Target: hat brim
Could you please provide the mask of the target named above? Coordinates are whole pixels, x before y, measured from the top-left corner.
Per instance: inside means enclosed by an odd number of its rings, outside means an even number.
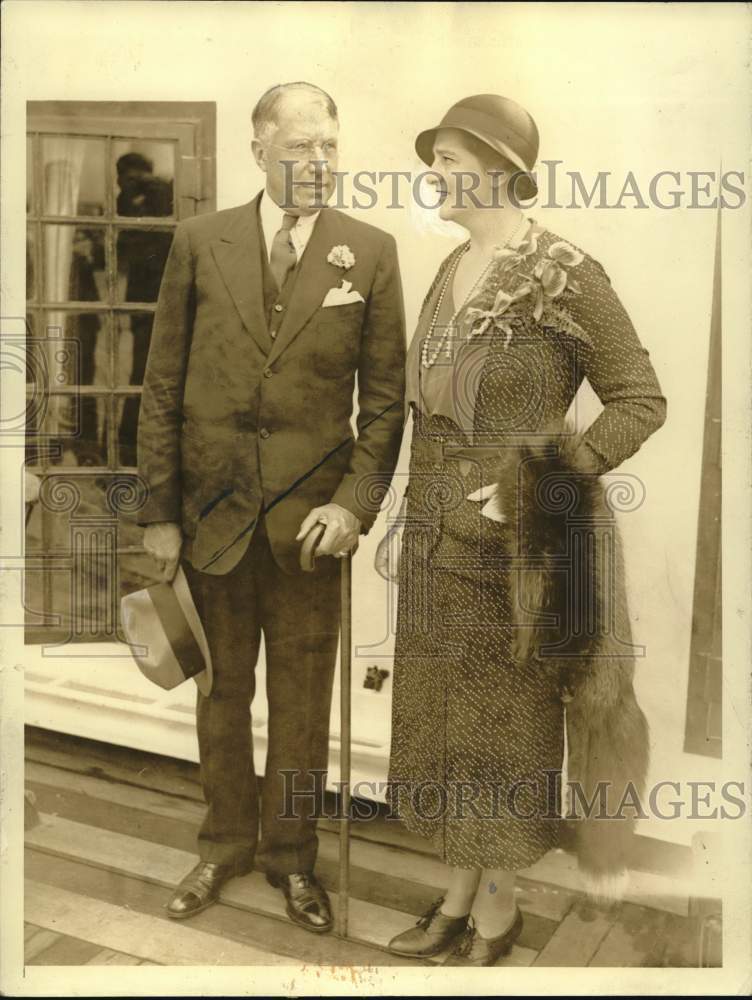
[[[539,194],[536,180],[520,157],[505,143],[481,131],[458,125],[442,125],[420,132],[415,141],[415,149],[421,161],[431,168],[434,159],[433,149],[436,136],[440,129],[454,128],[473,136],[504,157],[521,172],[515,179],[514,192],[522,200],[528,200]]]
[[[192,598],[182,566],[178,566],[174,579],[168,583],[159,583],[124,596],[121,601],[123,631],[138,667],[147,678],[161,687],[169,690],[192,677],[202,694],[209,697],[213,682],[213,667],[209,647],[201,621]]]
[[[201,619],[195,606],[183,568],[180,564],[172,582],[174,591],[203,656],[205,667],[204,671],[194,676],[194,681],[203,695],[209,697],[213,684],[213,664],[208,642]]]

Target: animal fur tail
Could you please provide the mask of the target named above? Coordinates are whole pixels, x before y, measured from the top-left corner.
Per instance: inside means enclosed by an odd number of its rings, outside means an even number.
[[[634,662],[620,537],[614,514],[606,501],[604,485],[597,475],[585,470],[578,452],[581,438],[562,424],[502,451],[497,474],[497,496],[507,518],[516,657],[520,663],[557,672],[567,709],[568,762],[567,767],[569,809],[565,814],[572,828],[578,862],[590,894],[600,899],[618,899],[625,883],[635,823],[641,813],[648,763],[649,736],[647,722],[636,700],[633,687]]]

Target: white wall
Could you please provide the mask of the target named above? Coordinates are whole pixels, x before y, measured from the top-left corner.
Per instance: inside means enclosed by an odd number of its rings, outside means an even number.
[[[216,100],[218,119],[218,207],[246,202],[262,184],[250,156],[250,111],[260,92],[275,82],[307,78],[331,92],[339,104],[342,130],[341,169],[410,170],[418,165],[411,146],[416,131],[434,124],[452,102],[471,93],[498,92],[519,99],[535,116],[542,135],[541,158],[558,159],[592,177],[601,169],[646,178],[661,170],[746,169],[749,127],[739,95],[739,68],[745,57],[744,5],[683,5],[267,4],[106,4],[93,6],[37,3],[33,29],[14,39],[14,76],[19,85],[5,99]],[[646,645],[648,657],[639,664],[638,693],[652,725],[654,778],[687,779],[717,772],[713,762],[682,754],[710,309],[715,212],[650,210],[532,212],[533,216],[601,259],[652,357],[670,407],[667,425],[623,468],[644,480],[648,498],[642,509],[624,519],[636,641]],[[453,240],[420,227],[411,213],[378,206],[363,217],[395,234],[400,250],[409,324],[413,322],[427,285]],[[364,645],[380,642],[385,624],[385,589],[369,567],[380,523],[357,557],[355,624],[357,640]],[[725,213],[728,245],[745,233],[743,213]],[[686,841],[691,827],[653,823],[652,834]],[[24,4],[5,9],[9,23]]]

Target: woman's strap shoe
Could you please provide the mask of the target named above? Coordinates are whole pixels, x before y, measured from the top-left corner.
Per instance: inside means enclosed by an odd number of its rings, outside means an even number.
[[[326,933],[333,928],[333,920],[328,895],[312,872],[298,872],[281,875],[267,873],[266,878],[269,883],[283,892],[286,902],[286,911],[291,920],[308,930],[317,933]]]
[[[185,919],[202,911],[217,901],[221,887],[229,878],[250,873],[253,867],[252,861],[221,864],[201,861],[196,865],[180,883],[167,907],[168,917],[175,919]]]
[[[395,954],[412,957],[431,957],[441,952],[464,932],[467,926],[467,915],[458,918],[446,916],[439,911],[444,899],[443,895],[420,917],[415,926],[395,936],[388,944],[389,951]]]
[[[482,938],[471,920],[464,934],[458,940],[443,965],[448,966],[493,966],[499,958],[507,954],[521,933],[523,922],[522,915],[518,907],[513,922],[503,934],[492,938]]]

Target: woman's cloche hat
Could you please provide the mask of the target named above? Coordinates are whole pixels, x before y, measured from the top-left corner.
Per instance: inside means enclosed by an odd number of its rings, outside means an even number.
[[[538,191],[536,182],[531,173],[537,159],[539,147],[539,133],[533,117],[522,107],[514,101],[499,95],[483,94],[465,98],[452,106],[437,126],[421,132],[416,138],[415,149],[421,160],[429,166],[433,163],[433,146],[437,132],[444,127],[462,130],[480,140],[509,161],[523,173],[516,179],[514,189],[518,197],[524,200],[534,197]]]
[[[122,628],[136,662],[143,675],[163,689],[172,689],[192,676],[203,696],[209,696],[213,680],[212,660],[205,633],[182,567],[179,567],[171,583],[158,583],[125,596],[121,600]]]

